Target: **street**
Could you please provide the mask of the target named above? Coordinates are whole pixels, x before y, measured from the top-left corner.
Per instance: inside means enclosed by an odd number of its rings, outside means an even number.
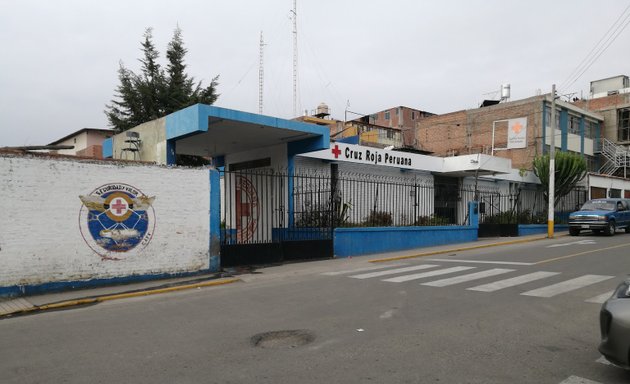
[[[592,383],[613,384],[630,382],[630,373],[605,363],[598,352],[600,306],[630,269],[630,235],[620,232],[614,237],[594,236],[587,232],[578,237],[562,236],[552,239],[430,256],[371,263],[376,256],[311,262],[263,268],[239,277],[244,281],[228,285],[103,303],[61,311],[51,311],[0,320],[0,383],[345,383]]]

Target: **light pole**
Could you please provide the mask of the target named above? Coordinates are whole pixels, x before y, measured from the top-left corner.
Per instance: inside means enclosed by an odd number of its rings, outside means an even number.
[[[551,113],[550,114],[550,129],[551,133],[550,140],[550,151],[549,170],[548,213],[548,238],[553,238],[554,234],[554,221],[555,199],[555,130],[556,126],[555,122],[556,112],[555,102],[556,94],[556,86],[554,83],[552,87]]]

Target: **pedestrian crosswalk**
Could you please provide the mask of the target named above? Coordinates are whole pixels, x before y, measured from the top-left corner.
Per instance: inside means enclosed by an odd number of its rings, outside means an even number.
[[[400,263],[396,264],[372,266],[322,273],[328,276],[344,276],[349,278],[362,280],[369,279],[376,279],[388,283],[407,283],[416,281],[423,286],[440,288],[458,285],[467,290],[479,292],[489,293],[520,286],[538,284],[539,287],[521,292],[519,295],[542,298],[549,298],[564,294],[601,283],[614,278],[615,276],[588,274],[580,276],[568,276],[562,280],[562,272],[544,271],[524,272],[513,268],[521,265],[528,266],[532,264],[520,263],[507,264],[511,268],[491,268],[487,265],[493,262],[481,263],[472,263],[476,266],[466,265],[442,265],[446,260],[430,260],[438,263],[411,265]],[[601,304],[611,296],[612,292],[608,290],[585,300],[585,302]],[[501,279],[488,282],[488,279]],[[479,280],[482,284],[475,284]],[[496,264],[506,264],[497,262]]]

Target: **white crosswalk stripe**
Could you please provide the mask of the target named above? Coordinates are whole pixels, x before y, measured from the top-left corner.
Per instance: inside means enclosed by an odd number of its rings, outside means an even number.
[[[350,276],[348,277],[359,279],[364,279],[383,276],[404,273],[419,270],[433,268],[439,265],[423,264],[424,265],[419,265],[408,267],[394,269],[383,271],[362,274]]]
[[[522,293],[520,295],[539,297],[544,297],[546,298],[555,296],[560,294],[565,293],[582,288],[586,286],[594,284],[613,278],[615,276],[589,275],[585,275],[580,277],[565,281],[559,283],[533,290]]]
[[[559,383],[560,384],[602,384],[602,383],[595,381],[576,376],[570,376],[570,377],[566,379]]]
[[[408,275],[392,278],[382,280],[382,281],[389,282],[398,283],[430,277],[459,272],[472,269],[476,267],[467,267],[461,266],[459,267],[454,267],[415,274]]]
[[[507,273],[515,271],[512,269],[508,269],[497,268],[473,273],[450,278],[443,279],[425,283],[421,284],[423,285],[437,287],[443,287],[462,283]]]
[[[456,266],[446,268],[437,264],[424,264],[405,266],[409,263],[395,263],[385,265],[367,266],[351,269],[321,273],[323,275],[332,276],[343,275],[355,279],[366,279],[386,277],[380,281],[394,283],[401,283],[472,270],[478,268],[474,266]],[[549,298],[576,290],[614,278],[616,276],[596,275],[588,274],[520,293],[525,296],[545,298]],[[470,287],[464,287],[463,289],[480,292],[493,292],[503,289],[518,286],[556,276],[561,272],[537,271],[513,277]],[[456,275],[449,277],[423,282],[419,285],[435,287],[446,287],[509,273],[517,271],[516,269],[502,268],[493,268],[476,272]],[[601,304],[609,298],[613,292],[609,291],[585,300],[585,302]],[[494,262],[488,262],[485,264],[499,264]],[[433,269],[427,272],[421,270]],[[438,261],[436,258],[431,261]],[[388,277],[392,275],[400,276]],[[411,272],[422,271],[417,273]]]
[[[392,267],[399,267],[404,266],[409,264],[407,263],[394,263],[390,264],[387,264],[364,267],[346,270],[326,272],[321,274],[328,276],[335,276],[345,274],[364,272],[384,269]]]
[[[585,302],[600,304],[604,303],[605,301],[613,295],[614,291],[611,291],[607,292],[589,299],[585,300]]]
[[[467,288],[469,290],[484,292],[493,292],[502,289],[515,286],[525,284],[534,281],[542,279],[559,274],[558,272],[550,272],[540,271],[538,272],[531,273],[524,275],[518,276],[513,278],[502,280],[487,284],[481,285],[475,287]]]

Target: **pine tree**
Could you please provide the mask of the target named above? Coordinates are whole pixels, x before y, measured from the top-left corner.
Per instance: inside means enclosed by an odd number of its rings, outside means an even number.
[[[142,43],[143,58],[139,59],[141,66],[141,73],[137,74],[120,63],[118,74],[120,83],[116,89],[115,96],[111,103],[106,105],[105,113],[111,126],[119,133],[143,123],[166,115],[196,103],[213,104],[218,97],[216,90],[218,83],[218,76],[214,77],[208,86],[204,87],[201,81],[195,85],[194,78],[189,76],[186,72],[185,57],[187,51],[184,47],[181,30],[177,27],[171,41],[168,45],[166,74],[158,62],[159,53],[154,46],[151,27],[146,29]]]

